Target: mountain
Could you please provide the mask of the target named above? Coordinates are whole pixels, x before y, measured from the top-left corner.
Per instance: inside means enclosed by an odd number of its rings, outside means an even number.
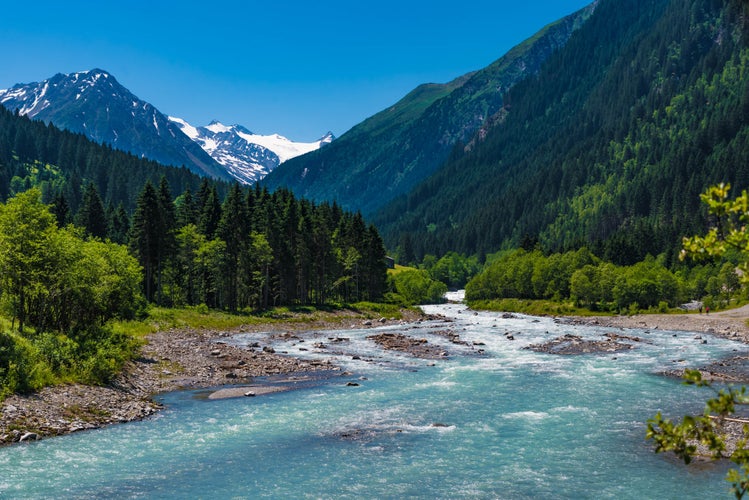
[[[84,189],[91,182],[98,191],[105,206],[114,210],[120,205],[130,214],[135,207],[135,203],[146,182],[158,187],[162,178],[166,179],[173,193],[181,193],[188,189],[195,194],[199,193],[202,185],[215,186],[219,195],[223,197],[234,183],[212,180],[184,168],[171,167],[94,142],[81,134],[59,129],[55,126],[17,114],[0,105],[0,201],[4,202],[9,198],[32,187],[37,187],[42,191],[45,203],[55,203],[56,209],[64,206],[69,222],[83,203]]]
[[[294,142],[278,134],[264,135],[254,134],[241,125],[226,126],[216,120],[204,127],[194,127],[181,118],[169,117],[170,121],[175,124],[233,176],[243,184],[252,184],[263,178],[281,163],[298,156],[316,150],[333,141],[334,137],[330,132],[319,140],[311,143]]]
[[[722,182],[732,183],[734,194],[749,187],[749,22],[749,4],[741,0],[600,0],[593,15],[571,36],[567,44],[545,61],[537,74],[514,86],[506,95],[507,114],[472,138],[469,147],[457,152],[432,175],[414,189],[390,203],[373,217],[390,247],[419,259],[428,253],[440,255],[449,250],[479,255],[521,245],[552,251],[588,246],[603,258],[625,265],[664,252],[668,263],[676,262],[682,236],[704,232],[708,216],[698,197],[708,186]]]
[[[446,84],[427,84],[419,86],[393,106],[375,115],[353,128],[324,149],[288,161],[268,175],[263,182],[268,188],[287,187],[299,195],[316,200],[335,200],[345,208],[361,210],[369,215],[400,194],[406,193],[434,172],[449,156],[456,145],[468,142],[486,122],[502,120],[508,110],[503,96],[518,82],[537,73],[546,59],[566,44],[572,33],[582,25],[595,9],[595,3],[586,8],[544,28],[533,37],[512,49],[506,55],[482,70],[462,76]]]
[[[89,71],[67,74],[58,74],[42,82],[16,85],[10,89],[0,90],[0,103],[12,111],[18,110],[21,115],[51,123],[61,128],[82,134],[96,142],[110,145],[115,148],[154,160],[165,165],[182,166],[202,175],[224,180],[232,179],[225,170],[207,153],[183,133],[180,128],[150,104],[139,99],[117,81],[111,74],[98,68]]]

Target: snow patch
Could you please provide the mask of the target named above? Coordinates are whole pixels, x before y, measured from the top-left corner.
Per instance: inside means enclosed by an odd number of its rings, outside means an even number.
[[[322,144],[322,140],[310,143],[306,143],[294,142],[285,137],[278,134],[265,135],[249,134],[238,132],[237,135],[250,143],[261,145],[277,154],[281,163],[293,158],[310,152],[319,149]]]
[[[214,121],[204,128],[214,133],[227,133],[225,132],[231,133],[234,129],[234,127],[228,127],[217,121]]]
[[[184,120],[178,117],[168,116],[168,120],[176,124],[182,131],[186,135],[192,140],[197,142],[200,135],[197,129]],[[134,105],[136,104],[134,101]]]

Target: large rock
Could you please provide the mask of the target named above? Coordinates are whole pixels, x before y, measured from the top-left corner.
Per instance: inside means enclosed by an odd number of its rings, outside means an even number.
[[[565,335],[541,344],[533,344],[524,348],[527,349],[550,354],[569,355],[596,353],[608,353],[622,351],[632,349],[632,345],[619,342],[609,339],[604,341],[584,339],[580,336],[569,334]]]

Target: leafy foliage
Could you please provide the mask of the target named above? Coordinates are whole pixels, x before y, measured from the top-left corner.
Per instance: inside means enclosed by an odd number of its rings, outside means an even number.
[[[726,457],[726,444],[721,424],[735,412],[736,405],[749,403],[745,387],[738,389],[722,389],[716,392],[716,397],[708,400],[702,416],[686,415],[678,425],[670,419],[664,419],[660,413],[648,421],[647,438],[655,441],[655,452],[671,451],[688,464],[697,453],[697,443],[704,445],[716,459]],[[741,260],[740,268],[746,269],[749,261],[749,237],[745,223],[749,218],[749,198],[746,191],[733,200],[728,199],[730,184],[720,184],[709,188],[701,196],[713,220],[713,226],[704,237],[700,236],[687,237],[683,239],[684,248],[681,254],[682,259],[689,257],[699,260],[722,257],[732,249],[737,250]],[[739,466],[739,470],[731,470],[726,479],[734,484],[732,490],[737,498],[742,498],[749,490],[749,451],[745,437],[749,431],[749,427],[744,425],[743,436],[736,444],[729,458]],[[686,369],[684,378],[686,384],[709,387],[709,383],[703,380],[700,371]],[[735,275],[732,268],[723,265],[718,275]],[[723,287],[729,289],[738,281],[738,277],[732,277]],[[749,279],[744,272],[743,281]]]
[[[442,282],[452,289],[458,289],[463,288],[470,279],[479,272],[481,266],[479,265],[478,260],[475,256],[469,257],[461,255],[455,252],[449,252],[439,259],[432,255],[428,255],[424,257],[421,267],[427,271],[432,279]]]
[[[572,300],[576,306],[598,311],[623,312],[636,312],[640,310],[656,310],[664,312],[691,299],[703,299],[715,309],[719,305],[725,305],[739,292],[738,277],[732,264],[727,262],[720,266],[709,265],[692,268],[683,268],[675,272],[666,268],[663,258],[648,257],[643,261],[630,266],[620,266],[601,260],[583,247],[579,251],[545,255],[539,250],[529,252],[522,249],[490,257],[486,267],[466,285],[466,299],[472,303],[508,298],[557,301]]]
[[[431,279],[427,271],[414,269],[404,271],[390,276],[391,286],[395,293],[390,295],[391,300],[408,305],[437,303],[441,303],[445,301],[444,296],[448,290],[446,285],[442,282]]]
[[[68,379],[96,383],[107,382],[133,354],[136,345],[132,338],[115,333],[104,325],[112,318],[132,319],[144,304],[140,292],[141,268],[125,248],[114,243],[83,239],[83,231],[72,228],[58,228],[54,217],[41,201],[41,192],[33,189],[13,198],[0,207],[0,304],[19,326],[17,332],[0,332],[0,397],[13,392],[34,390],[54,381]]]

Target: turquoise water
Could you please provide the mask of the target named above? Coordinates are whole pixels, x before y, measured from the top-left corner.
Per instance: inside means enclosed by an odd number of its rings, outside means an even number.
[[[630,330],[643,339],[632,351],[605,355],[559,356],[536,353],[521,347],[569,333],[595,338],[610,330],[557,324],[550,319],[526,317],[503,319],[498,314],[468,312],[463,305],[429,306],[427,310],[454,318],[453,322],[434,322],[377,329],[404,333],[443,345],[449,356],[444,360],[421,360],[381,350],[365,337],[374,330],[309,333],[302,342],[292,339],[274,344],[277,350],[312,359],[331,359],[351,373],[293,391],[253,398],[207,401],[204,390],[163,395],[167,408],[154,419],[0,449],[0,498],[653,498],[700,498],[729,497],[724,465],[707,464],[687,467],[668,456],[655,455],[644,437],[646,420],[660,410],[673,416],[702,410],[706,392],[657,375],[657,371],[675,366],[698,366],[709,360],[748,351],[744,345],[709,337],[706,345],[692,333]],[[459,346],[429,332],[448,329],[473,345]],[[264,334],[235,337],[238,344],[265,340]],[[514,332],[515,341],[506,340],[504,332]],[[312,347],[318,341],[327,344],[325,350]]]

